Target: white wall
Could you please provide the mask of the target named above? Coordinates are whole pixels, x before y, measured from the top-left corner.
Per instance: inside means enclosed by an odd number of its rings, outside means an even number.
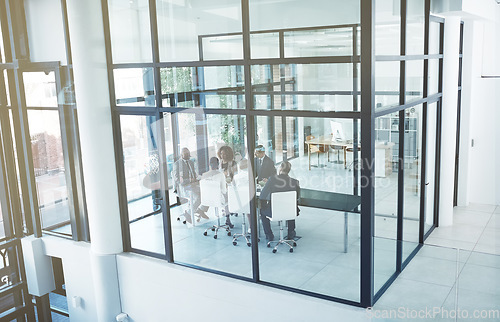
[[[117,262],[119,274],[122,305],[123,312],[128,314],[131,322],[148,321],[272,321],[368,321],[364,309],[352,307],[280,290],[233,279],[213,274],[186,268],[159,260],[135,254],[119,254]]]
[[[464,18],[464,44],[461,131],[459,182],[459,206],[464,206],[469,203],[500,204],[500,171],[498,167],[500,160],[500,114],[499,110],[500,100],[499,92],[500,88],[500,63],[498,57],[500,57],[500,6],[493,0],[468,0],[463,2]],[[485,78],[481,76],[497,76],[497,78]],[[470,145],[474,139],[474,148]]]
[[[116,256],[120,288],[120,298],[123,312],[128,314],[131,322],[154,321],[270,321],[318,321],[322,320],[333,321],[368,321],[365,309],[340,304],[252,283],[179,266],[165,261],[131,253],[123,253]],[[78,242],[46,235],[43,239],[46,255],[62,259],[71,321],[97,321],[96,303],[93,285],[93,277],[90,267],[90,244],[83,242]],[[82,308],[74,308],[71,304],[71,299],[74,295],[82,298]]]

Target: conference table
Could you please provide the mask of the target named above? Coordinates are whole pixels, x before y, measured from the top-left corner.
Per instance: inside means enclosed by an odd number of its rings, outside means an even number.
[[[332,192],[307,189],[300,189],[300,197],[298,205],[308,207],[339,211],[344,213],[344,252],[347,253],[348,249],[348,213],[356,212],[361,203],[361,196],[353,195]]]

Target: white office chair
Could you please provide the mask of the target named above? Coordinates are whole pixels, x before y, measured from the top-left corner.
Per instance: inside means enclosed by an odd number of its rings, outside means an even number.
[[[240,237],[246,238],[245,239],[249,248],[251,245],[250,241],[246,227],[246,214],[250,214],[250,200],[249,185],[242,184],[240,185],[232,185],[228,186],[228,206],[230,213],[238,213],[242,214],[242,230],[241,234],[233,234],[233,245],[237,246],[237,239]]]
[[[202,205],[212,207],[214,208],[217,219],[217,224],[211,227],[206,229],[203,234],[206,236],[209,229],[215,232],[214,239],[217,239],[218,229],[225,229],[228,236],[231,236],[230,226],[226,225],[220,225],[220,219],[219,208],[223,208],[224,206],[223,198],[221,189],[220,182],[208,179],[200,180],[201,203]]]
[[[278,221],[280,226],[280,237],[278,241],[272,241],[268,242],[267,247],[271,247],[271,243],[277,243],[273,250],[273,253],[276,253],[279,245],[284,243],[290,247],[289,251],[293,253],[293,247],[298,246],[294,240],[285,240],[283,231],[284,221],[289,220],[294,220],[297,215],[297,191],[288,191],[286,192],[276,192],[271,194],[271,207],[272,217],[266,217],[272,221]]]

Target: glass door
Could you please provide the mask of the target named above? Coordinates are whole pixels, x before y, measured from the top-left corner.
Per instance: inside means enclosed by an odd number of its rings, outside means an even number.
[[[425,183],[425,196],[424,235],[428,233],[431,228],[435,223],[434,219],[435,215],[435,203],[436,177],[437,135],[437,102],[428,105],[427,119],[426,136],[427,136],[426,157],[425,164],[426,162]]]

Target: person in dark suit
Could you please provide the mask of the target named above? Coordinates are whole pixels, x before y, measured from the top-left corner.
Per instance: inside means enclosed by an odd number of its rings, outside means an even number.
[[[269,178],[261,193],[259,198],[261,202],[261,209],[260,211],[262,224],[266,237],[270,241],[274,241],[274,236],[270,224],[270,220],[266,217],[272,217],[271,206],[270,202],[271,198],[271,194],[275,192],[296,191],[298,200],[300,193],[299,181],[289,176],[291,165],[289,162],[285,161],[280,164],[279,174]],[[295,220],[287,220],[288,230],[288,235],[285,239],[292,239],[296,236],[295,227]],[[297,206],[297,216],[299,211]]]
[[[190,158],[190,150],[186,147],[181,150],[181,158],[174,163],[172,173],[174,184],[174,188],[177,192],[177,193],[184,203],[188,198],[192,198],[191,203],[191,211],[196,213],[203,218],[208,218],[204,210],[200,206],[201,200],[200,196],[199,177],[196,172],[194,163]],[[186,210],[184,214],[187,222],[192,223],[191,216]]]
[[[276,174],[275,163],[266,155],[264,146],[258,145],[255,149],[254,156],[255,154],[255,167],[257,180],[257,184],[262,182],[265,183],[270,177]]]

